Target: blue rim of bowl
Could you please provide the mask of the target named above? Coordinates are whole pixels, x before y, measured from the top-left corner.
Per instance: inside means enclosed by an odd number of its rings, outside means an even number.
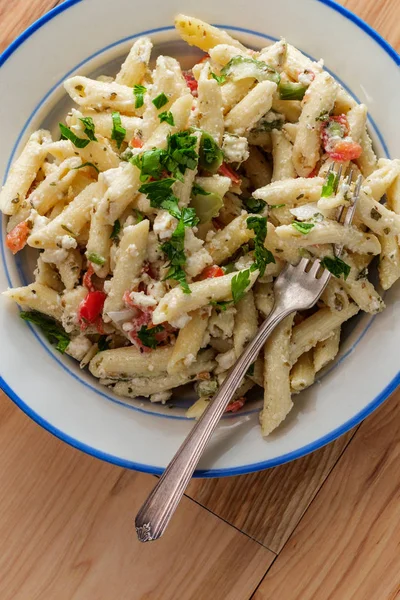
[[[275,458],[238,467],[219,469],[197,470],[193,476],[197,477],[216,477],[245,474],[270,468],[297,459],[322,447],[348,431],[374,411],[397,387],[400,383],[400,373],[398,373],[386,387],[361,411],[342,425],[324,436],[294,451]],[[8,385],[4,379],[0,376],[0,387],[29,417],[51,433],[68,444],[92,456],[119,466],[153,474],[159,474],[163,473],[163,468],[130,461],[105,453],[71,437],[49,423],[38,414],[33,411]],[[353,22],[379,45],[383,48],[396,64],[400,65],[400,55],[376,31],[356,15],[332,0],[316,0],[334,10]],[[0,68],[20,45],[36,31],[56,16],[76,4],[84,0],[66,0],[62,4],[51,10],[36,21],[17,38],[11,44],[0,56]]]

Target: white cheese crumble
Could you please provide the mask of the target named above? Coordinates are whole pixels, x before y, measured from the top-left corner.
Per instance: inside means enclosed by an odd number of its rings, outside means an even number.
[[[138,306],[144,307],[144,308],[156,306],[157,302],[152,296],[148,296],[143,292],[134,292],[134,291],[130,293],[130,297],[133,303]]]
[[[218,338],[226,339],[230,338],[233,334],[234,324],[234,318],[237,310],[233,307],[229,307],[224,311],[219,312],[214,310],[210,318],[208,326],[208,330],[211,336]]]
[[[151,263],[155,262],[163,258],[163,253],[160,247],[160,244],[156,235],[152,230],[148,236],[148,241],[147,248],[148,258]]]
[[[218,365],[216,372],[226,371],[227,370],[234,364],[236,360],[236,356],[234,348],[222,354],[217,355],[215,359],[217,361]]]
[[[68,256],[67,250],[63,248],[59,249],[48,249],[44,250],[41,254],[42,262],[47,263],[55,264],[57,265],[65,261]]]
[[[196,358],[192,353],[191,353],[187,355],[183,362],[184,366],[187,367],[188,367],[195,362]]]
[[[150,395],[150,401],[156,403],[160,403],[164,404],[171,398],[172,394],[172,392],[168,391],[164,391],[162,392],[158,392]]]
[[[32,226],[31,233],[33,233],[47,225],[49,223],[49,219],[47,217],[39,215],[39,214],[35,209],[31,209],[29,216],[29,220],[32,222]]]
[[[226,133],[223,137],[222,150],[224,154],[225,158],[227,162],[231,162],[240,163],[245,161],[249,158],[248,143],[247,138]]]
[[[111,290],[112,284],[111,280],[105,280],[104,283],[103,288],[105,293],[108,294],[109,294]]]
[[[60,238],[61,247],[66,250],[71,249],[75,249],[77,246],[77,242],[75,238],[70,235],[65,235]]]
[[[160,210],[155,219],[153,225],[153,230],[158,236],[160,240],[170,238],[172,234],[176,227],[177,220],[166,210]]]
[[[134,243],[133,243],[129,245],[127,249],[128,254],[132,257],[135,257],[139,255],[139,253],[137,247]]]
[[[84,358],[92,346],[92,342],[84,335],[79,335],[70,341],[66,350],[67,354],[68,354],[80,362]]]

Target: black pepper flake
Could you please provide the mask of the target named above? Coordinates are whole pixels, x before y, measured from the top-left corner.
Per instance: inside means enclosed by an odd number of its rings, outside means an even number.
[[[372,207],[370,215],[373,220],[378,221],[382,216],[379,211]]]

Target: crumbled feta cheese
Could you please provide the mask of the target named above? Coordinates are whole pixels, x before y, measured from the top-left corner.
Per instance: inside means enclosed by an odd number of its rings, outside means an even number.
[[[245,161],[249,158],[248,143],[247,138],[226,133],[223,137],[222,150],[224,154],[226,162],[233,162],[240,163]]]
[[[316,215],[320,215],[323,219],[320,209],[318,207],[317,203],[309,203],[293,208],[289,209],[292,214],[300,221],[304,221],[316,218]]]
[[[236,309],[230,305],[226,310],[219,312],[214,310],[210,318],[208,326],[208,330],[211,336],[218,338],[226,339],[230,338],[233,334],[234,324],[234,318],[236,313]]]
[[[193,254],[201,249],[204,243],[201,239],[197,238],[194,233],[190,228],[186,228],[185,233],[184,247],[185,253],[190,255]]]
[[[63,248],[59,249],[48,249],[44,250],[41,254],[42,261],[46,263],[59,264],[66,260],[68,253],[66,249]]]
[[[160,240],[170,238],[172,234],[176,227],[177,220],[166,210],[160,210],[155,219],[153,225],[153,230],[158,236]]]
[[[144,307],[144,308],[156,306],[157,302],[152,296],[148,296],[143,292],[131,292],[130,297],[132,301],[135,305]]]
[[[111,290],[112,284],[111,280],[108,280],[104,281],[103,289],[106,294],[109,294]]]
[[[49,223],[49,219],[47,217],[39,215],[39,214],[35,209],[31,209],[29,216],[29,219],[32,223],[32,228],[31,233],[33,233],[37,231],[48,224]]]
[[[147,288],[147,292],[149,296],[151,296],[158,302],[166,293],[167,289],[165,283],[161,281],[154,281],[156,282],[149,283]]]
[[[172,392],[168,391],[164,391],[162,392],[158,392],[150,395],[150,401],[155,403],[158,402],[164,404],[171,398],[172,394]]]
[[[174,327],[180,329],[184,327],[191,319],[191,317],[187,314],[185,313],[179,317],[175,320],[174,321],[170,321],[170,324]]]
[[[128,332],[132,331],[132,330],[134,327],[133,323],[129,322],[125,322],[127,323],[123,323],[122,326],[123,331]]]
[[[201,250],[197,252],[192,255],[187,257],[185,269],[187,273],[190,277],[194,277],[199,274],[209,265],[213,264],[213,260],[210,254],[206,249],[202,248]]]
[[[309,72],[302,72],[298,77],[298,82],[305,86],[309,86],[315,77],[315,74],[311,71],[307,71]]]
[[[79,335],[70,341],[66,350],[67,354],[68,354],[80,362],[84,358],[92,346],[92,342],[84,335]]]
[[[250,252],[239,258],[235,263],[235,265],[236,269],[240,270],[250,268],[254,261],[254,253]]]
[[[77,242],[75,238],[69,235],[65,235],[60,238],[61,247],[64,249],[73,249],[77,247]]]
[[[153,364],[149,364],[148,367],[148,371],[152,372],[153,370],[154,372],[154,366]]]

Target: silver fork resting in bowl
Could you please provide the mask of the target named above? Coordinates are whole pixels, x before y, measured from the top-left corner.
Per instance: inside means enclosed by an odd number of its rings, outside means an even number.
[[[255,337],[247,346],[232,368],[219,390],[178,450],[153,490],[137,514],[135,521],[136,530],[139,540],[144,542],[158,539],[164,532],[181,499],[205,448],[234,393],[241,383],[249,367],[255,360],[270,334],[279,323],[290,314],[299,310],[309,309],[317,302],[330,280],[331,273],[324,269],[319,258],[312,261],[303,257],[297,266],[287,265],[277,278],[274,285],[275,302],[270,314],[260,327]],[[353,218],[360,190],[362,178],[358,176],[350,204],[345,216],[344,225],[349,227]],[[337,192],[342,170],[341,165],[335,178],[334,192]],[[339,258],[343,249],[343,245],[334,245],[334,255]],[[326,177],[326,182],[336,166],[332,163]],[[344,207],[338,209],[337,218],[340,222]],[[346,183],[350,185],[352,178],[352,170],[346,178]]]

